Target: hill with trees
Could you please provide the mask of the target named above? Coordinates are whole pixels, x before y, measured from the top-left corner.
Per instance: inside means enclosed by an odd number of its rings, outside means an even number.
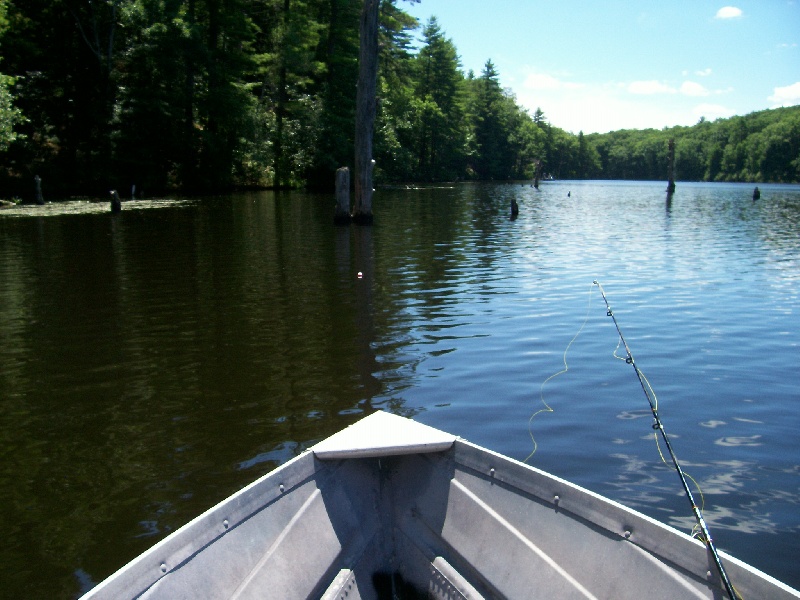
[[[800,182],[800,106],[761,111],[712,122],[702,119],[693,127],[675,127],[662,130],[618,131],[605,134],[593,134],[586,137],[597,153],[597,159],[582,176],[592,178],[619,179],[666,179],[667,141],[674,138],[676,146],[675,164],[677,179],[707,181]]]
[[[212,192],[239,186],[308,187],[332,189],[336,167],[352,165],[360,0],[99,0],[91,3],[66,0],[0,0],[0,160],[0,195],[30,197],[34,175],[42,176],[49,196],[105,195],[110,188],[129,190],[132,184],[149,196],[169,190]],[[518,104],[512,91],[501,87],[496,66],[489,60],[479,74],[463,72],[457,49],[434,18],[423,26],[419,42],[413,39],[421,24],[399,8],[397,0],[381,0],[381,33],[375,151],[377,182],[532,178],[537,166],[558,178],[665,179],[667,142],[676,139],[678,179],[791,182],[800,180],[800,107],[764,111],[741,117],[670,129],[573,135],[549,123],[540,109],[531,114]]]

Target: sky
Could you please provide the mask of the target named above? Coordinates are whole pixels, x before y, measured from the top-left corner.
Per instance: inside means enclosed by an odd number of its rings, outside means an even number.
[[[406,0],[397,4],[424,24],[434,15],[446,37],[452,40],[461,58],[462,69],[479,75],[488,58],[494,63],[502,85],[515,93],[518,103],[532,112],[540,107],[551,124],[568,131],[588,133],[692,125],[702,118],[710,121],[776,107],[800,104],[800,0],[552,0],[422,0],[416,4]]]

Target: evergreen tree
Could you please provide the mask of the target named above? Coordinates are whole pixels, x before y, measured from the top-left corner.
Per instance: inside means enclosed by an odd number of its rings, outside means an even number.
[[[508,164],[509,158],[506,102],[499,81],[499,76],[492,61],[488,59],[480,76],[474,83],[474,133],[478,154],[475,169],[480,179],[505,179],[508,172]]]
[[[324,24],[323,34],[317,49],[316,59],[324,65],[324,72],[317,93],[321,103],[321,112],[317,127],[317,142],[314,147],[314,155],[305,177],[307,184],[312,188],[332,189],[336,169],[342,166],[352,166],[356,91],[358,69],[359,21],[361,2],[354,0],[320,0],[318,8],[319,22]]]
[[[274,185],[279,188],[299,183],[311,163],[312,155],[309,150],[317,139],[309,129],[319,126],[315,119],[319,105],[312,100],[310,92],[316,91],[315,82],[325,70],[324,64],[316,58],[316,52],[322,38],[324,26],[318,22],[313,10],[314,5],[304,0],[281,0],[279,13],[276,19],[277,25],[273,31],[273,53],[265,55],[265,65],[261,72],[264,94],[262,101],[268,102],[274,115],[274,129],[268,133],[273,141],[274,161]]]
[[[373,151],[376,162],[374,176],[376,181],[398,181],[415,179],[413,163],[411,132],[411,113],[413,78],[412,65],[411,34],[419,25],[416,19],[400,10],[390,0],[383,0],[379,36],[380,55],[377,88],[378,101]]]
[[[146,193],[156,193],[172,186],[189,185],[198,171],[197,157],[199,150],[196,97],[198,67],[196,63],[202,53],[202,42],[195,9],[180,2],[165,3],[152,0],[141,0],[124,11],[125,30],[131,31],[116,79],[119,90],[116,102],[113,136],[114,148],[120,185],[135,185]]]
[[[456,49],[451,40],[446,38],[435,18],[431,18],[423,30],[423,45],[418,54],[415,63],[416,84],[414,94],[416,160],[418,177],[423,180],[453,179],[462,174],[466,132],[464,127],[463,78]]]
[[[208,191],[239,185],[315,186],[331,189],[336,168],[352,164],[361,0],[106,0],[90,2],[65,0],[0,0],[2,59],[0,81],[0,144],[6,168],[0,174],[5,194],[28,194],[33,175],[43,177],[50,195],[87,194],[106,195],[109,188],[129,189],[132,184],[150,194],[173,188]],[[529,115],[509,90],[502,90],[494,63],[488,60],[479,76],[462,74],[457,49],[433,17],[424,27],[418,51],[413,48],[410,33],[419,25],[392,0],[382,0],[377,114],[374,147],[379,179],[448,180],[463,177],[500,180],[533,176],[536,163],[553,176],[664,180],[668,139],[676,141],[676,169],[678,179],[793,182],[800,180],[800,107],[775,109],[712,122],[702,119],[692,127],[573,135],[549,123],[540,107]]]

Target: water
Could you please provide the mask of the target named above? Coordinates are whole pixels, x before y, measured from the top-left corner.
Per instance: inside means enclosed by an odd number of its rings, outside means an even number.
[[[5,536],[0,552],[2,597],[68,598],[77,596],[194,516],[319,440],[378,407],[407,415],[521,460],[539,445],[529,462],[689,532],[694,522],[676,474],[662,463],[653,436],[648,405],[631,367],[614,357],[618,337],[593,280],[601,282],[638,364],[658,394],[660,413],[682,465],[704,492],[706,518],[720,548],[799,588],[800,404],[800,186],[763,186],[760,202],[751,201],[752,185],[682,183],[668,204],[661,183],[546,182],[539,193],[528,185],[459,185],[438,189],[378,190],[373,228],[332,226],[333,198],[301,193],[257,193],[198,201],[125,203],[122,214],[110,215],[106,204],[76,203],[0,210],[0,524]],[[519,219],[508,219],[511,197],[520,203]]]

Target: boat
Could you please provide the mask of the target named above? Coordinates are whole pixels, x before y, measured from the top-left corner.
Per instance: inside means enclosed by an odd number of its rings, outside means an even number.
[[[88,592],[84,600],[213,598],[238,599],[307,599],[342,600],[393,598],[477,599],[728,598],[706,544],[658,521],[565,480],[432,427],[379,410],[317,444],[186,524]],[[800,598],[800,592],[723,552],[718,553],[737,595],[747,600]]]

